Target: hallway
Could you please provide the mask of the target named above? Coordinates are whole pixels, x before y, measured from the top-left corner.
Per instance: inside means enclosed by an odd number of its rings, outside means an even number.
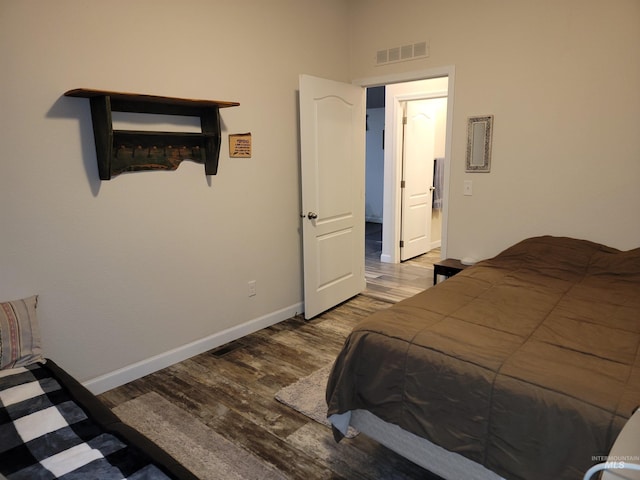
[[[365,275],[367,282],[367,289],[361,294],[394,303],[409,297],[433,285],[433,263],[440,260],[440,248],[434,249],[422,255],[398,264],[382,263],[379,258],[382,251],[382,224],[367,222],[365,228]]]

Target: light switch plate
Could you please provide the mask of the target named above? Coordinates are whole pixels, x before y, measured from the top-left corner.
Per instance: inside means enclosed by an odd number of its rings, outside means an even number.
[[[473,194],[472,189],[472,181],[470,180],[465,180],[464,183],[464,187],[463,192],[465,196],[470,196]]]

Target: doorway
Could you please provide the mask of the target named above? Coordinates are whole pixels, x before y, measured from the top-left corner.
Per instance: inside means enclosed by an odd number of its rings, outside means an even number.
[[[431,173],[436,177],[438,192],[433,191],[436,186],[429,178],[425,180],[425,188],[431,187],[434,198],[428,200],[430,208],[427,218],[431,218],[429,225],[419,225],[421,231],[428,232],[430,239],[423,241],[424,253],[444,245],[443,239],[446,235],[446,206],[448,169],[446,163],[448,156],[450,122],[449,88],[453,83],[448,73],[438,77],[402,82],[384,82],[367,88],[367,116],[366,193],[365,216],[367,222],[380,224],[383,232],[381,262],[396,263],[411,256],[403,253],[400,247],[403,233],[403,217],[407,221],[403,213],[403,163],[404,119],[407,106],[410,102],[428,104],[434,120],[434,133],[433,158],[429,158]]]
[[[305,318],[309,318],[364,290],[367,284],[365,276],[363,243],[365,216],[364,180],[365,166],[365,92],[364,88],[386,85],[389,92],[393,87],[417,80],[440,80],[447,86],[448,98],[453,98],[453,66],[424,71],[365,79],[348,84],[304,75],[300,75],[300,110],[302,201],[305,302]],[[401,123],[386,118],[402,119],[400,102],[426,97],[423,92],[401,92],[385,98],[385,124],[392,128],[385,128],[383,223],[383,253],[379,257],[388,263],[398,264],[400,255],[400,194],[401,162],[397,162],[397,151],[403,143],[398,141]],[[446,257],[447,205],[452,123],[452,101],[448,101],[447,111],[443,192],[442,235],[441,257]],[[314,235],[327,225],[331,219],[353,222],[333,234]],[[353,283],[352,288],[342,288],[343,280]],[[336,199],[343,199],[340,208],[336,207]],[[328,115],[316,116],[318,109]],[[341,171],[332,172],[332,167],[339,167]],[[341,179],[337,188],[335,178]]]

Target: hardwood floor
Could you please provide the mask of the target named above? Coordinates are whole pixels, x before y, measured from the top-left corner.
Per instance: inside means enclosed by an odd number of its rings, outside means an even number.
[[[332,362],[338,353],[347,335],[358,321],[370,314],[431,285],[433,277],[430,262],[440,257],[437,252],[398,266],[385,266],[376,260],[377,236],[372,233],[367,242],[367,291],[360,295],[309,321],[297,316],[215,349],[192,358],[100,395],[101,400],[112,408],[149,392],[156,392],[174,405],[188,412],[219,434],[273,466],[287,479],[327,479],[438,478],[362,435],[337,444],[332,440],[330,430],[275,400],[273,395],[282,388]],[[330,461],[319,452],[324,449],[360,452],[356,457],[366,457],[366,468],[357,463]],[[304,430],[322,438],[322,448],[303,448],[293,439]]]
[[[365,241],[365,274],[367,281],[367,288],[364,294],[395,303],[400,300],[416,294],[433,285],[433,264],[440,260],[440,248],[434,249],[427,253],[399,264],[380,263],[380,256],[382,252],[382,228],[380,224],[372,223],[367,223]]]

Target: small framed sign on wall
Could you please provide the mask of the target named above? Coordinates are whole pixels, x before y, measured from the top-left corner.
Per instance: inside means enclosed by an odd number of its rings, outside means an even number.
[[[251,158],[252,154],[252,142],[251,133],[244,133],[240,134],[229,134],[229,154],[230,158]]]

